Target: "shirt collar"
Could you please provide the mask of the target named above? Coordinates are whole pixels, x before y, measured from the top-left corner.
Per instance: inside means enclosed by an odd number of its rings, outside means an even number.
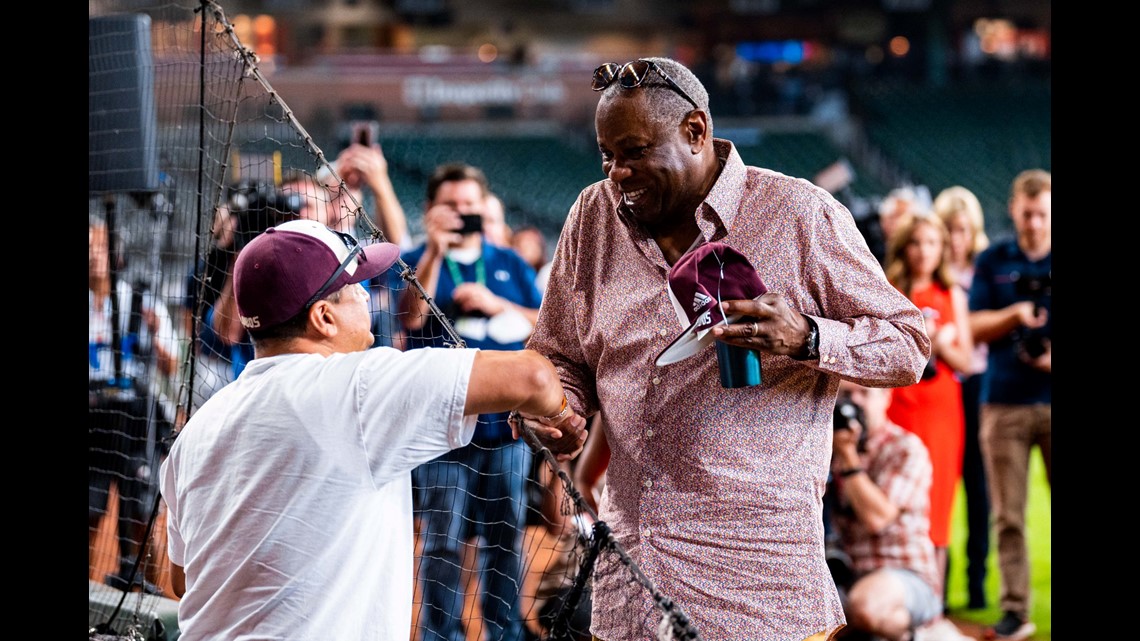
[[[715,154],[722,166],[720,174],[697,212],[697,224],[706,240],[718,240],[728,233],[738,212],[743,194],[747,174],[745,165],[733,143],[725,139],[714,138],[713,142]]]

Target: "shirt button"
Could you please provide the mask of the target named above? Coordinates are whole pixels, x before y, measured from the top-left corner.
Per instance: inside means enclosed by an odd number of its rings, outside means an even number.
[[[652,429],[647,429],[646,432],[646,437],[651,439],[654,433]]]
[[[652,487],[652,479],[646,479],[644,483],[644,486],[648,489]]]
[[[661,380],[661,378],[659,377],[655,377],[652,379],[652,383],[655,385],[656,385],[660,384]]]
[[[648,526],[644,529],[644,534],[642,535],[646,538],[650,537],[652,534],[652,530]]]
[[[660,331],[660,335],[662,336],[666,336],[668,335],[668,331],[666,328],[662,328]]]

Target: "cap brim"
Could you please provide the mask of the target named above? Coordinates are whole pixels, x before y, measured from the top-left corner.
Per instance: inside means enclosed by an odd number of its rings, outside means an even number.
[[[392,266],[398,259],[400,255],[400,249],[397,245],[386,242],[380,242],[367,245],[362,249],[366,260],[357,262],[357,268],[350,278],[348,283],[357,283],[365,281],[380,275]]]
[[[697,319],[664,350],[660,354],[655,361],[656,366],[662,366],[678,362],[694,355],[706,346],[713,342],[715,338],[711,331],[712,327],[702,332],[694,332],[693,328],[701,319]],[[737,314],[727,317],[727,323],[734,323],[745,315]]]

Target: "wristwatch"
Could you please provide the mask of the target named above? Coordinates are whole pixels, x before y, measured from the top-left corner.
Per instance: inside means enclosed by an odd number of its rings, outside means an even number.
[[[805,315],[804,318],[809,322],[809,334],[805,346],[804,353],[794,358],[796,360],[818,360],[820,355],[819,352],[819,335],[817,325],[812,318]]]

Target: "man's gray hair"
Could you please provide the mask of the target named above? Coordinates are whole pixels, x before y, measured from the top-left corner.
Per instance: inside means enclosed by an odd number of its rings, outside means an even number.
[[[636,89],[650,93],[653,110],[650,114],[651,119],[656,122],[664,121],[671,125],[679,123],[682,118],[693,110],[693,105],[675,90],[655,71],[651,70],[643,84]],[[713,130],[713,121],[709,105],[709,95],[702,82],[683,64],[673,59],[664,57],[647,57],[641,59],[653,62],[666,74],[691,98],[706,115],[708,124],[708,133],[711,138]],[[608,100],[626,90],[616,80],[603,91],[603,100]]]

